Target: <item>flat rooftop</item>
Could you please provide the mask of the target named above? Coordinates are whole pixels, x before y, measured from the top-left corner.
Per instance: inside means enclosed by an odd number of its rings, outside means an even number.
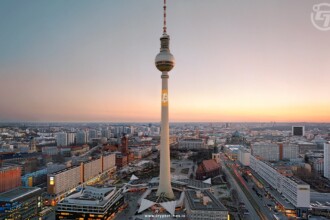
[[[311,208],[315,209],[319,209],[330,210],[330,193],[325,193],[311,192],[310,195],[310,204]]]
[[[281,173],[280,171],[282,171],[286,170],[291,171],[290,166],[293,165],[292,162],[285,162],[281,161],[272,163],[268,161],[265,161],[261,160],[263,163],[269,166],[278,172]],[[294,176],[287,176],[285,177],[300,185],[310,185],[300,179]],[[287,165],[287,169],[286,167]]]
[[[211,187],[211,184],[205,183],[201,181],[190,179],[177,179],[176,181],[185,183],[189,186],[188,187],[200,189],[207,189]]]
[[[296,178],[298,177],[293,176],[291,177],[287,177],[296,183],[300,185],[308,185],[308,186],[310,185],[300,179]]]
[[[208,191],[204,191],[200,192],[204,195],[199,198],[197,196],[197,192],[193,190],[187,190],[186,192],[185,190],[185,195],[191,209],[195,210],[212,211],[227,211],[227,210],[220,201],[219,201]],[[210,200],[205,204],[203,204],[203,196],[205,197],[208,197]]]
[[[102,206],[109,201],[109,200],[117,191],[116,187],[105,187],[98,185],[94,186],[87,186],[79,191],[74,192],[76,193],[71,194],[64,199],[58,204],[66,204],[83,205],[87,205]]]
[[[68,167],[55,172],[48,174],[52,176],[55,175],[56,175],[69,170],[73,169],[77,167],[79,167],[79,165],[73,165],[75,166]]]
[[[41,191],[41,189],[37,187],[19,187],[12,190],[5,192],[1,193],[0,196],[0,201],[12,202],[16,200],[32,194],[33,193],[40,191]]]
[[[203,142],[203,139],[195,138],[185,138],[179,141],[180,142],[188,141],[199,142]]]
[[[150,194],[148,195],[147,195],[146,199],[154,202],[160,203],[174,201],[179,199],[181,194],[181,191],[173,190],[174,195],[174,199],[169,199],[163,196],[158,196],[156,195],[157,191],[158,190],[152,190]]]
[[[131,180],[128,182],[131,186],[132,185],[147,184],[148,182],[148,180],[142,179],[137,179],[133,180]]]
[[[4,171],[8,170],[17,169],[21,167],[17,165],[12,164],[14,165],[6,165],[0,166],[0,171]]]
[[[172,178],[171,183],[174,184],[178,184],[183,186],[187,186],[188,188],[199,189],[209,189],[211,186],[211,184],[205,183],[199,180],[187,179],[178,179]],[[154,184],[159,184],[159,177],[153,177],[149,182],[149,183]],[[172,186],[173,188],[173,185]]]

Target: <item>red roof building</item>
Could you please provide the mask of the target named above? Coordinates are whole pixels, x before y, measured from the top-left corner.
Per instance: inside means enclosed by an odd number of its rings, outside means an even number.
[[[201,164],[198,167],[196,171],[196,179],[202,180],[208,178],[214,177],[220,174],[220,170],[221,166],[215,160],[211,159],[209,160],[203,160]]]

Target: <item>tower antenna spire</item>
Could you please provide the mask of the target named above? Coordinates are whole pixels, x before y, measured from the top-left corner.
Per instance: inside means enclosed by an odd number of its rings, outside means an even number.
[[[164,12],[164,16],[163,20],[164,18],[163,25],[163,34],[164,34],[168,33],[165,31],[167,30],[166,25],[166,0],[164,0],[164,7],[163,5]]]

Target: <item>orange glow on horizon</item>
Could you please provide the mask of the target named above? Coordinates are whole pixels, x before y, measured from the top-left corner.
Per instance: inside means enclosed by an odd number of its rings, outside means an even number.
[[[304,105],[296,106],[268,107],[259,108],[245,107],[233,107],[230,106],[221,108],[209,105],[211,106],[195,108],[190,108],[190,106],[186,106],[185,108],[170,108],[170,121],[173,122],[251,122],[267,122],[271,121],[280,122],[314,122],[323,123],[330,122],[330,105],[318,105],[312,106]],[[144,122],[148,121],[155,122],[160,122],[160,106],[146,108],[134,105],[125,107],[119,106],[102,106],[102,108],[95,107],[79,111],[70,111],[60,114],[54,114],[50,121],[54,120],[55,121],[60,118],[64,121],[96,121],[100,122],[104,121],[115,122]]]
[[[270,121],[281,122],[316,122],[323,123],[330,122],[330,104],[328,105],[315,105],[311,106],[307,105],[291,106],[274,107],[252,108],[253,107],[243,108],[245,107],[237,108],[225,107],[221,109],[213,107],[194,109],[190,109],[188,113],[181,109],[176,110],[171,112],[170,118],[174,121],[221,121],[244,122],[266,122]],[[188,117],[191,120],[187,120]]]

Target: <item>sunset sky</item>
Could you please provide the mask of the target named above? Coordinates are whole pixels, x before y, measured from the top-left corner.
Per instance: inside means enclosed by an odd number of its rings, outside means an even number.
[[[0,0],[0,121],[55,121],[156,122],[160,121],[161,96],[161,73],[155,68],[154,59],[159,51],[160,44],[159,39],[162,33],[162,0],[19,0]],[[242,1],[208,0],[167,0],[168,33],[171,37],[170,48],[176,59],[176,67],[170,72],[169,93],[170,121],[204,121],[235,122],[239,121],[314,122],[330,122],[330,31],[321,31],[314,27],[311,21],[312,5],[326,1],[294,0],[275,0],[271,1],[257,0]]]

